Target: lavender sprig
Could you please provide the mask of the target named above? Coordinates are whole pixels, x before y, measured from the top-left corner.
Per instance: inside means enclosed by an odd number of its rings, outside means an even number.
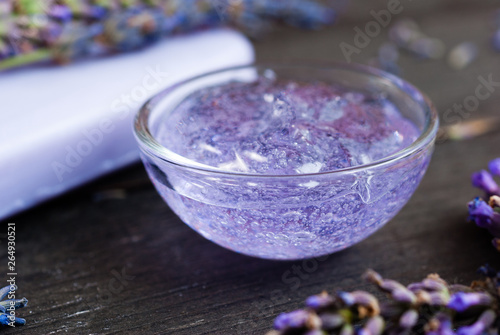
[[[270,27],[271,23],[281,21],[307,29],[313,29],[333,23],[337,13],[331,6],[312,0],[281,1],[269,0],[86,0],[40,0],[32,1],[6,0],[0,2],[0,70],[43,61],[54,61],[60,63],[65,63],[77,58],[133,50],[147,46],[163,37],[182,32],[216,26],[227,25],[241,29],[252,36],[258,35]]]
[[[488,166],[490,172],[483,170],[472,175],[472,184],[485,192],[488,202],[479,197],[475,199],[468,204],[469,212],[469,220],[474,222],[478,226],[487,230],[492,234],[494,238],[492,242],[495,248],[500,251],[500,187],[494,179],[495,176],[500,176],[500,157],[491,161]]]
[[[10,285],[0,289],[0,325],[6,326],[13,325],[18,326],[25,325],[26,321],[25,319],[17,317],[11,312],[24,307],[28,304],[28,300],[25,298],[19,299],[15,299],[3,300],[8,296],[11,291],[11,287]],[[14,286],[13,291],[17,290],[17,286]]]
[[[472,185],[484,191],[488,197],[495,195],[500,197],[500,187],[494,179],[494,175],[500,177],[500,157],[491,161],[488,166],[490,172],[484,170],[477,172],[472,175]]]
[[[311,335],[322,334],[393,335],[415,333],[424,333],[428,335],[477,335],[498,333],[498,327],[500,295],[498,288],[500,284],[500,274],[486,264],[479,271],[486,276],[486,280],[473,282],[472,286],[450,285],[434,273],[430,275],[422,281],[405,286],[397,281],[385,279],[373,270],[368,270],[363,277],[388,295],[390,301],[380,301],[370,293],[362,291],[341,292],[331,295],[326,292],[310,297],[306,300],[306,308],[279,315],[274,324],[275,330],[268,333],[268,335]]]

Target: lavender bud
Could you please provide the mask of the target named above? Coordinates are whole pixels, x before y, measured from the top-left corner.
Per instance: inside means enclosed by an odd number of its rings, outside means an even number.
[[[478,53],[478,49],[477,45],[471,42],[463,42],[452,49],[449,54],[448,58],[448,62],[451,67],[457,70],[461,70],[465,68],[477,58]]]
[[[434,291],[446,291],[447,287],[446,282],[443,281],[443,280],[438,277],[439,278],[427,278],[422,281],[422,283],[423,287],[427,290]]]
[[[481,293],[477,292],[473,293],[468,293],[458,292],[453,295],[446,306],[458,312],[464,312],[469,308],[475,306],[486,306],[491,304],[492,300],[491,296],[485,293]]]
[[[477,226],[488,229],[491,234],[496,237],[500,237],[500,213],[495,212],[495,211],[490,205],[480,198],[476,198],[468,204],[469,210],[469,219],[475,222]]]
[[[6,326],[10,323],[10,319],[9,321],[8,316],[7,314],[1,314],[0,317],[0,324]]]
[[[369,282],[373,283],[379,286],[383,279],[382,276],[373,270],[371,269],[370,269],[366,271],[362,277],[365,280]]]
[[[490,223],[492,215],[493,217],[494,212],[493,208],[486,202],[480,198],[476,198],[468,204],[469,214],[469,219],[474,221],[479,227],[486,228]]]
[[[377,315],[380,313],[380,309],[378,301],[375,296],[369,293],[362,291],[355,291],[351,293],[354,299],[354,303],[362,306],[366,308],[367,310],[368,316],[372,316]]]
[[[488,310],[483,312],[477,321],[473,324],[469,326],[460,327],[457,332],[457,335],[481,335],[492,325],[496,318],[496,314],[492,310]]]
[[[288,313],[283,313],[278,316],[275,320],[274,325],[275,330],[282,330],[290,328],[300,328],[305,327],[306,323],[310,315],[308,311],[302,310],[298,310]]]
[[[414,293],[417,293],[418,291],[425,290],[425,287],[422,282],[418,282],[416,283],[412,283],[407,286],[408,289]]]
[[[418,283],[414,283],[410,284],[407,288],[414,293],[415,293],[421,290],[434,291],[444,291],[448,289],[445,281],[438,276],[440,275],[434,274],[430,274],[425,279]]]
[[[11,286],[9,285],[0,289],[0,300],[6,299],[4,298],[9,294]],[[14,285],[14,291],[17,290],[17,286]]]
[[[23,299],[16,299],[0,301],[0,306],[4,306],[4,307],[8,308],[12,305],[13,305],[15,309],[23,308],[24,307],[28,304],[28,300],[25,298],[21,298]],[[13,302],[12,304],[10,303]]]
[[[309,307],[315,310],[317,310],[330,306],[334,301],[333,297],[332,297],[325,292],[324,292],[319,295],[314,295],[307,298],[305,303],[307,307]]]
[[[418,320],[419,315],[417,311],[412,309],[411,309],[407,311],[400,317],[399,322],[399,326],[404,329],[409,329],[413,328],[416,324]]]
[[[416,296],[407,288],[403,285],[398,282],[393,280],[383,279],[379,274],[372,270],[370,270],[365,273],[364,278],[369,281],[376,284],[381,290],[391,293],[392,297],[397,301],[403,303],[408,303],[413,304],[416,300]]]
[[[488,167],[490,171],[493,175],[500,176],[500,158],[498,158],[493,160],[489,163]]]
[[[326,330],[330,330],[338,328],[343,325],[345,320],[344,319],[341,315],[332,313],[324,313],[320,315],[321,322],[322,324],[322,328]]]
[[[492,175],[488,172],[484,170],[481,171],[473,174],[472,177],[472,185],[483,190],[489,195],[493,195],[498,193],[500,189],[499,188],[498,184],[494,181]]]
[[[378,301],[374,296],[369,293],[362,291],[355,291],[350,293],[346,292],[339,292],[338,296],[344,303],[347,306],[359,305],[358,311],[361,317],[378,315],[380,312],[380,307]]]
[[[379,316],[375,316],[375,317],[370,318],[364,327],[360,330],[358,334],[361,335],[381,335],[384,330],[385,324],[383,319]]]
[[[429,304],[433,306],[442,306],[447,305],[450,299],[449,294],[446,292],[432,292],[429,294],[430,298]]]
[[[429,292],[422,290],[416,293],[417,300],[417,304],[431,304],[431,295]]]
[[[414,293],[407,289],[408,288],[402,287],[404,288],[398,288],[392,291],[392,295],[393,299],[401,303],[414,304],[417,300],[417,298]]]
[[[436,317],[429,321],[429,322],[425,327],[426,335],[455,335],[455,334],[452,328],[452,323],[448,315],[441,313],[435,316]]]
[[[396,290],[402,290],[407,288],[398,282],[393,280],[389,280],[385,279],[379,285],[379,287],[385,291],[390,292],[392,292]]]
[[[17,325],[24,325],[26,324],[26,320],[22,318],[16,317],[15,318],[14,324]]]
[[[348,292],[338,292],[338,296],[343,302],[346,306],[351,306],[355,304],[355,300],[352,294]]]

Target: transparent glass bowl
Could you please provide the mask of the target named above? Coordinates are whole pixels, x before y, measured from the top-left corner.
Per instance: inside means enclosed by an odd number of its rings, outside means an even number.
[[[369,67],[330,62],[328,65],[252,65],[230,68],[210,73],[187,80],[165,89],[145,104],[136,117],[134,127],[143,162],[150,177],[159,193],[171,208],[186,224],[206,238],[231,250],[260,258],[290,260],[310,258],[328,254],[344,249],[364,239],[388,222],[407,202],[419,184],[430,161],[438,126],[436,111],[426,97],[413,86],[393,75]],[[163,147],[155,138],[158,127],[173,109],[190,94],[202,88],[237,81],[250,82],[270,68],[278,78],[306,81],[322,81],[357,91],[374,94],[383,93],[420,131],[420,137],[409,146],[387,157],[371,163],[329,172],[307,174],[271,176],[222,171],[191,162]]]

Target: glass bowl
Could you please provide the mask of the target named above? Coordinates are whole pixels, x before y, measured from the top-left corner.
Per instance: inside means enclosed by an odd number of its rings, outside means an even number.
[[[135,135],[140,147],[142,160],[151,179],[160,195],[181,220],[204,237],[228,249],[248,255],[267,259],[292,260],[316,257],[342,250],[366,238],[387,223],[407,202],[416,189],[429,164],[438,127],[437,113],[427,98],[413,86],[395,76],[369,67],[339,63],[329,63],[325,65],[258,64],[229,68],[192,78],[167,88],[147,102],[138,113],[134,125]],[[278,78],[305,81],[322,81],[350,90],[372,94],[382,94],[397,107],[402,115],[414,123],[420,132],[418,139],[400,151],[370,163],[327,172],[287,175],[267,175],[224,171],[191,161],[162,146],[156,138],[159,126],[178,104],[191,94],[202,88],[233,82],[252,82],[260,75],[270,74]]]

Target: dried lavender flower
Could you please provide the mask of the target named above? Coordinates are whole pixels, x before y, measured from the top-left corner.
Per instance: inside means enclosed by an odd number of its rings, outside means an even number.
[[[399,320],[399,326],[404,329],[410,329],[414,327],[417,323],[418,319],[419,316],[417,311],[413,309],[411,309],[403,313]]]
[[[368,270],[363,277],[368,281],[373,283],[379,287],[383,291],[391,294],[393,299],[401,303],[413,304],[416,302],[417,298],[413,292],[401,284],[393,280],[388,280],[384,279],[377,273],[372,270]]]
[[[321,294],[308,297],[306,301],[306,306],[311,308],[315,310],[318,310],[329,307],[334,301],[333,297],[332,297],[325,291],[321,293]]]
[[[23,325],[26,323],[25,319],[13,316],[9,313],[13,309],[17,309],[25,307],[28,303],[28,300],[26,298],[18,299],[3,300],[8,296],[10,292],[17,290],[17,286],[13,285],[14,287],[9,285],[0,289],[0,306],[0,324],[4,326],[12,325],[13,324],[17,326],[19,325]]]
[[[389,293],[389,301],[381,302],[373,295],[365,291],[339,292],[335,295],[330,295],[326,292],[307,298],[307,308],[289,313],[280,314],[274,323],[276,331],[268,335],[304,334],[367,335],[394,335],[424,332],[427,335],[475,335],[496,333],[499,324],[495,322],[499,312],[500,300],[500,277],[495,270],[486,264],[478,270],[487,277],[484,281],[475,281],[470,287],[461,285],[449,285],[436,274],[431,274],[420,282],[405,286],[398,282],[384,278],[373,270],[368,270],[363,277],[383,291]],[[403,292],[402,288],[414,295],[416,299],[411,303],[405,299],[403,304],[394,292]]]
[[[456,335],[452,328],[452,322],[450,316],[444,313],[438,313],[434,318],[430,320],[425,327],[425,331],[426,335]]]
[[[481,170],[481,171],[473,174],[472,177],[472,185],[483,190],[489,195],[493,195],[499,193],[500,189],[498,185],[495,181],[492,176],[489,172],[485,170]]]
[[[487,229],[494,237],[500,237],[500,215],[491,205],[480,198],[476,198],[468,204],[469,212],[469,220],[474,221],[478,227]]]
[[[309,297],[306,302],[306,309],[279,315],[275,322],[277,332],[269,333],[273,335],[302,334],[316,335],[323,334],[348,335],[401,335],[415,332],[430,335],[471,335],[498,334],[500,326],[500,273],[487,264],[477,269],[486,279],[473,282],[470,286],[455,284],[450,285],[436,274],[430,274],[420,282],[412,283],[406,286],[396,281],[384,278],[372,269],[365,272],[363,278],[388,294],[390,300],[381,302],[371,293],[363,291],[339,292],[335,295],[330,295],[325,291],[318,295]],[[484,170],[473,175],[473,184],[486,192],[489,197],[489,203],[478,197],[469,203],[469,218],[479,226],[487,229],[495,238],[492,243],[500,252],[500,199],[499,188],[490,173]],[[401,39],[410,38],[411,32],[415,27],[401,26],[396,37]],[[489,169],[493,175],[500,175],[500,158],[490,162]]]
[[[341,300],[348,306],[358,306],[358,312],[362,317],[367,316],[377,316],[380,312],[380,307],[378,301],[375,296],[367,292],[361,291],[355,291],[351,292],[339,292],[338,295]]]
[[[358,332],[359,335],[380,335],[383,333],[385,326],[384,320],[380,316],[376,316],[369,319],[363,328],[361,328]]]
[[[0,300],[1,300],[5,299],[11,290],[11,286],[9,285],[0,289]],[[15,284],[13,288],[14,291],[17,290],[17,286]]]
[[[458,292],[453,295],[446,306],[458,312],[463,312],[472,307],[477,306],[487,306],[491,304],[493,300],[489,294],[477,292],[473,293],[468,293]]]
[[[321,321],[317,315],[308,311],[302,310],[298,310],[288,313],[283,313],[278,316],[275,321],[274,326],[275,330],[299,329],[317,329],[321,326]]]
[[[500,176],[500,158],[498,158],[493,160],[489,163],[488,167],[490,171],[493,175]]]
[[[322,327],[323,329],[328,330],[333,330],[338,328],[342,326],[345,322],[345,320],[343,316],[337,313],[324,313],[320,315],[320,316]]]

